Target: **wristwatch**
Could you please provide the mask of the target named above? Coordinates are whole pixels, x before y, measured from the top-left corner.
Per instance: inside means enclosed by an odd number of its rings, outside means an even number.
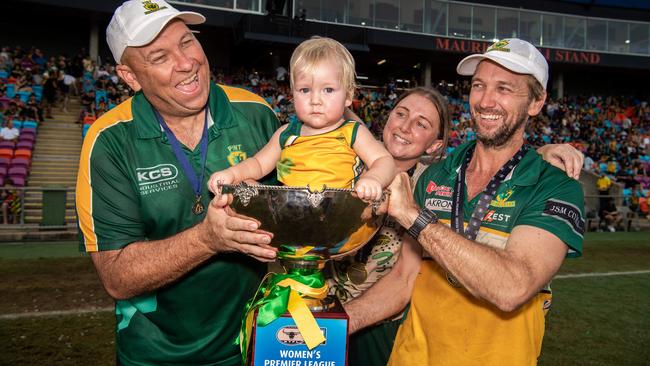
[[[439,222],[436,214],[430,210],[426,208],[421,208],[418,216],[412,225],[408,230],[408,232],[411,236],[417,240],[421,232],[427,225]]]

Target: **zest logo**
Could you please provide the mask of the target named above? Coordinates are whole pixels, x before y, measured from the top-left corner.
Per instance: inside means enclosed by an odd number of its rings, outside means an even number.
[[[152,167],[142,168],[136,168],[137,177],[139,186],[147,185],[175,179],[178,175],[178,169],[174,165],[170,164],[160,164]]]

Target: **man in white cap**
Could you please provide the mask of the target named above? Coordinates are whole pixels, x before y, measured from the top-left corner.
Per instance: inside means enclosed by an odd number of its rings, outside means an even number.
[[[540,354],[544,327],[544,317],[551,304],[550,282],[565,258],[581,255],[584,226],[583,192],[580,183],[549,164],[525,144],[524,132],[527,120],[540,112],[545,101],[548,66],[542,54],[530,43],[517,39],[504,39],[490,46],[485,53],[468,56],[459,63],[457,70],[461,75],[472,75],[470,102],[473,126],[478,139],[457,147],[446,159],[429,167],[418,180],[413,198],[408,177],[400,174],[392,184],[388,213],[417,240],[425,254],[415,281],[409,313],[397,334],[389,365],[535,365]],[[367,319],[350,319],[355,329],[387,316],[401,300],[376,290],[368,293],[382,299],[365,298],[366,304],[377,304]],[[418,262],[411,269],[418,271]]]
[[[234,344],[240,328],[240,318],[246,302],[254,293],[265,270],[264,264],[243,254],[262,260],[275,258],[275,250],[269,246],[270,234],[258,230],[258,221],[239,217],[228,208],[225,195],[212,200],[204,184],[212,172],[224,169],[254,154],[264,146],[279,124],[274,114],[262,98],[243,90],[210,84],[208,60],[194,34],[186,25],[203,23],[206,18],[195,12],[180,12],[162,0],[126,2],[116,10],[107,29],[107,41],[117,64],[117,74],[137,93],[95,121],[85,138],[78,175],[76,199],[83,250],[89,252],[107,292],[116,300],[116,333],[117,363],[123,365],[183,364],[188,365],[237,365],[241,363],[239,347]]]

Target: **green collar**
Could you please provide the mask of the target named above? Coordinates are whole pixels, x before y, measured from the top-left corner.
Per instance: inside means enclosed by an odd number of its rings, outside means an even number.
[[[220,130],[236,126],[237,124],[231,105],[227,96],[221,87],[211,82],[208,104],[210,112],[209,129],[210,139],[214,139],[220,135]],[[163,131],[157,120],[150,103],[140,90],[134,96],[132,102],[132,114],[138,122],[135,124],[138,138],[145,139],[159,138],[163,136]]]
[[[540,173],[543,166],[544,162],[540,155],[533,149],[530,149],[525,155],[522,160],[517,166],[511,176],[512,184],[520,186],[528,186],[536,184],[538,182]],[[451,174],[456,172],[459,168],[463,161],[465,154],[468,149],[476,144],[476,140],[473,140],[460,145],[445,159],[443,166],[446,171]]]

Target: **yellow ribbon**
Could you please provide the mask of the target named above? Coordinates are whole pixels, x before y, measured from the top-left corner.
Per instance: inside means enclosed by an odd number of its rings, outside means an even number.
[[[292,289],[289,296],[288,309],[309,350],[314,348],[325,341],[325,338],[316,321],[313,315],[298,292]]]

